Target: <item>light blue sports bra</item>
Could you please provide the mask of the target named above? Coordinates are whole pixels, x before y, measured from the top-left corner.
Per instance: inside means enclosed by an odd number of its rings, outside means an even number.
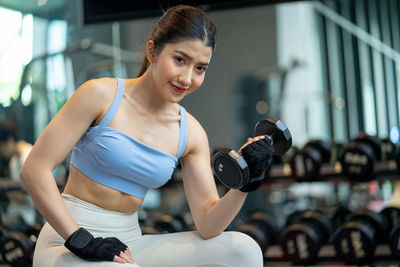
[[[161,151],[144,144],[130,136],[116,129],[107,127],[117,112],[121,103],[124,91],[125,83],[124,79],[118,79],[118,89],[112,105],[104,117],[98,125],[89,128],[74,147],[73,146],[70,164],[76,168],[81,172],[98,183],[117,190],[143,199],[148,189],[160,187],[170,179],[179,159],[185,150],[187,139],[187,117],[186,110],[180,106],[181,121],[180,119],[180,135],[177,156],[172,155]]]

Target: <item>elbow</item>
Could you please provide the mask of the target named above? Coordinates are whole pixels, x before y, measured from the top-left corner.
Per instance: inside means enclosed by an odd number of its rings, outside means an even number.
[[[221,234],[222,232],[223,231],[216,232],[202,231],[198,230],[198,232],[201,238],[205,240],[207,240],[215,237]]]
[[[19,173],[19,177],[21,181],[25,184],[29,179],[31,175],[30,174],[29,168],[27,168],[25,164],[24,164],[22,168]]]
[[[23,184],[25,184],[25,185],[31,181],[35,175],[34,173],[36,173],[38,168],[38,164],[30,163],[32,162],[25,161],[19,173],[19,177]]]

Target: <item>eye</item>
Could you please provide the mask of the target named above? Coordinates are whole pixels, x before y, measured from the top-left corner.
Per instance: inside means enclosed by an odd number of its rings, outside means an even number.
[[[175,61],[179,64],[183,64],[184,63],[184,59],[181,57],[176,56],[175,59]]]
[[[207,69],[208,68],[204,66],[201,66],[197,67],[197,70],[202,73],[206,71]]]

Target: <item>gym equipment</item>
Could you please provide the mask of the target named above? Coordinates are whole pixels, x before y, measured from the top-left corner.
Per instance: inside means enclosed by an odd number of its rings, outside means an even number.
[[[278,235],[278,228],[273,218],[269,215],[263,212],[254,212],[249,215],[246,221],[246,223],[236,228],[235,230],[246,234],[253,238],[259,245],[264,253],[270,245],[276,242]]]
[[[35,224],[35,225],[28,227],[25,232],[8,232],[4,227],[0,225],[0,252],[4,262],[12,266],[20,267],[23,266],[32,266],[33,254],[37,238],[39,234],[41,227],[39,224]]]
[[[250,173],[246,162],[242,156],[235,150],[227,150],[225,151],[220,151],[214,154],[212,158],[212,164],[214,172],[217,177],[221,182],[221,183],[230,188],[239,189],[250,183],[261,182],[264,178],[264,173],[258,177],[250,177]],[[289,130],[285,124],[278,119],[267,117],[258,122],[256,126],[256,136],[265,135],[267,140],[274,149],[273,155],[278,156],[282,155],[292,146],[292,138]]]
[[[293,223],[286,228],[283,232],[280,239],[280,245],[285,256],[287,258],[292,262],[296,264],[309,264],[316,261],[319,251],[323,244],[328,242],[332,228],[330,220],[323,214],[319,211],[315,210],[308,210],[297,215],[297,218],[292,218]]]
[[[176,215],[175,216],[168,214],[161,214],[155,217],[153,224],[154,228],[155,229],[160,233],[170,233],[181,232],[187,230],[188,225],[182,216]]]
[[[329,142],[324,141],[320,140],[311,140],[301,149],[295,153],[289,163],[293,174],[296,178],[311,179],[316,178],[318,175],[321,167],[324,162],[329,162],[331,155]]]
[[[365,264],[370,263],[374,256],[377,244],[385,242],[387,231],[387,221],[381,214],[365,209],[361,209],[350,215],[348,219],[336,232],[333,237],[334,246],[338,257],[339,258],[349,264]]]
[[[365,133],[360,133],[358,137],[349,144],[349,145],[344,148],[339,157],[339,161],[342,167],[342,173],[346,176],[352,179],[360,180],[364,180],[370,178],[374,171],[374,163],[378,160],[380,160],[382,155],[382,141],[378,137],[366,135]]]
[[[388,241],[393,256],[397,258],[400,258],[400,208],[398,207],[389,207],[391,206],[384,208],[380,213],[382,216],[386,218],[388,230],[387,243]]]
[[[399,152],[399,148],[398,143],[393,143],[390,138],[386,138],[382,139],[383,157],[384,160],[389,160],[396,159],[397,156]]]
[[[339,205],[334,211],[331,217],[331,221],[332,223],[333,229],[337,229],[346,222],[348,218],[352,213],[348,207],[344,205]]]

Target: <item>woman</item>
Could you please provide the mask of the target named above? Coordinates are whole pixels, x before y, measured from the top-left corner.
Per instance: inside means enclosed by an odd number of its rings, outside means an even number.
[[[183,5],[169,9],[155,26],[146,45],[146,55],[137,79],[119,79],[105,78],[88,81],[79,88],[41,134],[23,167],[20,176],[38,209],[47,221],[39,236],[34,257],[34,266],[116,266],[121,263],[149,266],[263,266],[263,259],[260,248],[249,236],[235,232],[223,232],[237,214],[246,198],[247,193],[239,190],[231,190],[221,198],[218,196],[211,169],[207,136],[200,124],[178,104],[185,96],[194,92],[202,83],[215,46],[216,38],[216,28],[210,18],[200,9]],[[138,223],[137,212],[148,189],[159,187],[169,179],[179,159],[181,163],[184,188],[197,231],[171,234],[142,236]],[[72,151],[69,179],[61,197],[55,183],[52,171]],[[244,147],[263,137],[256,137],[248,140]]]

